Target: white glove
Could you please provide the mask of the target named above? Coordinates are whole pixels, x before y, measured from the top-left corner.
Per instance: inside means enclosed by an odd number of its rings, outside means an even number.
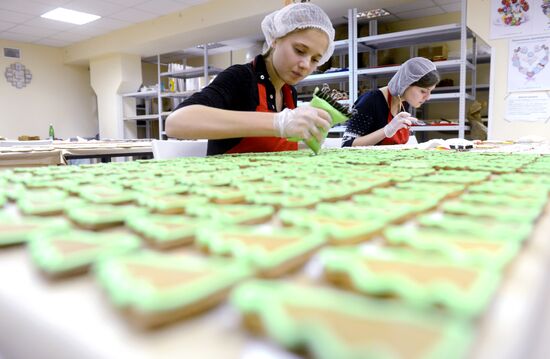
[[[315,108],[308,105],[304,105],[294,109],[285,109],[281,112],[275,114],[273,121],[273,126],[280,138],[289,138],[293,137],[307,140],[313,135],[320,141],[322,141],[324,137],[322,131],[328,131],[331,126],[331,119],[329,114],[324,110]]]
[[[418,121],[407,112],[399,112],[383,129],[384,133],[387,138],[393,137],[399,130],[403,128],[407,128]]]

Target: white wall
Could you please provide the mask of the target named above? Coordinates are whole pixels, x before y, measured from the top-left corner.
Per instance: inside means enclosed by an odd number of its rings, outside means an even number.
[[[508,39],[504,39],[490,40],[491,1],[487,0],[468,0],[468,25],[486,41],[493,48],[493,61],[491,65],[494,72],[494,76],[491,88],[493,98],[492,107],[492,114],[490,112],[489,139],[516,139],[523,136],[534,135],[543,136],[550,140],[550,124],[540,123],[518,122],[511,123],[504,120],[505,98],[507,94],[506,90],[508,85],[507,77],[508,71]]]
[[[87,66],[65,65],[64,60],[64,49],[20,43],[0,39],[0,47],[10,47],[21,48],[21,60],[0,57],[0,68],[2,76],[0,80],[0,101],[1,105],[0,120],[0,135],[9,138],[16,138],[20,135],[37,135],[43,138],[48,137],[48,127],[51,122],[54,126],[56,137],[65,138],[76,136],[95,136],[98,132],[96,97],[90,85],[90,74]],[[6,67],[17,61],[20,62],[32,72],[32,82],[22,89],[18,89],[6,81],[4,74]]]
[[[133,92],[137,91],[142,83],[142,72],[141,59],[138,55],[120,54],[113,54],[108,56],[104,56],[90,61],[90,78],[91,84],[97,96],[98,110],[99,132],[101,139],[114,139],[135,138],[137,134],[136,121],[123,121],[124,105],[123,100],[121,95],[129,92]],[[134,99],[130,99],[132,113],[126,115],[135,115],[135,108],[136,103]]]

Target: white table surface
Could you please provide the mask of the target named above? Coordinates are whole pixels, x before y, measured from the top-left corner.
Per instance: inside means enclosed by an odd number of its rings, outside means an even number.
[[[134,328],[114,308],[90,275],[86,275],[55,281],[49,280],[32,264],[24,246],[0,248],[0,359],[53,358],[57,359],[118,358],[130,359],[156,358],[239,358],[252,359],[295,358],[295,356],[246,334],[234,309],[225,303],[206,313],[161,329],[152,331],[141,331]],[[550,203],[539,220],[532,236],[505,274],[505,279],[493,302],[479,322],[477,336],[468,359],[547,359],[550,352],[550,227]],[[312,269],[311,261],[306,269]]]
[[[248,336],[241,325],[238,313],[227,304],[223,304],[208,312],[163,328],[147,331],[137,329],[116,311],[90,274],[53,281],[35,269],[24,247],[18,246],[0,249],[0,358],[5,359],[33,358],[82,359],[115,358],[119,359],[172,358],[282,358],[289,359],[297,357],[285,352],[266,342]]]

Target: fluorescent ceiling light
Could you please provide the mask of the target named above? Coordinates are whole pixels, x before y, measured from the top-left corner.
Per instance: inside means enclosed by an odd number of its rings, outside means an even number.
[[[86,13],[67,9],[59,7],[44,14],[40,17],[58,21],[81,25],[94,21],[102,17],[101,16]]]
[[[208,50],[209,49],[213,49],[222,47],[227,46],[221,43],[211,42],[206,44]],[[205,44],[202,44],[200,45],[195,46],[200,49],[204,49]]]
[[[383,9],[370,9],[372,10],[362,11],[357,13],[357,18],[360,19],[370,19],[382,17],[386,16],[391,15],[387,10]]]

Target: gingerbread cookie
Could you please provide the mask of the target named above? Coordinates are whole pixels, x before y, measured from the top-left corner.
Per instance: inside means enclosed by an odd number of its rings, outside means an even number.
[[[58,277],[81,273],[87,271],[91,264],[100,259],[105,257],[112,256],[135,250],[140,246],[139,238],[131,234],[114,232],[108,233],[101,233],[78,230],[71,230],[60,233],[56,232],[45,232],[35,235],[30,241],[28,247],[32,258],[36,265],[44,272],[53,277]]]
[[[206,197],[190,194],[186,195],[174,194],[162,194],[158,195],[156,194],[148,193],[138,195],[137,199],[139,204],[146,207],[152,212],[164,214],[181,214],[186,212],[186,208],[191,205],[205,204],[209,201]]]
[[[464,215],[498,221],[501,221],[505,223],[515,222],[524,223],[533,223],[538,218],[541,213],[541,208],[519,208],[511,206],[509,207],[500,207],[497,211],[493,205],[489,205],[477,203],[469,203],[461,201],[450,201],[452,202],[447,202],[442,205],[442,210],[446,213],[458,215]]]
[[[191,191],[196,194],[208,198],[212,203],[221,204],[234,204],[243,203],[245,199],[245,193],[239,189],[235,187],[229,187],[221,186],[219,187],[201,187],[192,189]]]
[[[148,215],[144,216],[131,217],[126,220],[126,226],[142,236],[144,239],[154,247],[161,249],[171,248],[187,244],[192,243],[195,238],[196,231],[203,226],[208,226],[208,222],[203,220],[181,215]]]
[[[263,277],[276,277],[298,268],[306,262],[309,258],[325,241],[324,237],[320,233],[295,229],[252,228],[244,227],[236,227],[220,228],[210,227],[197,230],[197,244],[208,253],[222,255],[229,255],[250,264]]]
[[[234,205],[198,204],[188,205],[186,212],[187,214],[219,223],[230,224],[255,224],[264,223],[270,220],[275,211],[273,207],[260,205],[250,205],[238,204]]]
[[[215,258],[203,258],[179,255],[171,255],[148,251],[143,251],[136,253],[110,258],[97,262],[95,268],[96,278],[116,307],[120,309],[133,322],[140,327],[147,328],[160,326],[204,311],[220,303],[226,296],[231,287],[251,275],[247,266],[241,263],[225,259]]]
[[[427,308],[431,306],[440,306],[463,315],[477,315],[486,307],[500,283],[500,275],[498,271],[491,268],[480,268],[474,265],[457,261],[452,262],[449,258],[439,257],[428,254],[395,249],[382,249],[370,252],[354,248],[332,248],[321,252],[321,259],[327,280],[346,289],[369,295],[393,295],[398,296],[400,300],[419,308]]]
[[[61,214],[68,204],[68,202],[81,201],[80,199],[72,198],[67,198],[69,197],[67,192],[56,189],[48,189],[44,190],[39,190],[27,191],[17,199],[17,205],[22,213],[29,215],[54,215]]]
[[[310,356],[321,359],[348,358],[369,358],[392,359],[400,358],[417,359],[434,359],[438,358],[455,359],[463,358],[468,350],[473,338],[473,330],[469,323],[458,318],[437,316],[433,311],[427,312],[412,310],[403,305],[364,298],[337,290],[279,281],[251,281],[236,287],[231,296],[231,302],[242,314],[245,326],[254,333],[265,335],[283,347],[294,351],[306,349]]]
[[[481,236],[496,239],[506,240],[508,238],[522,241],[528,238],[533,228],[532,224],[528,223],[506,223],[491,219],[478,218],[471,216],[461,216],[449,214],[442,215],[423,215],[415,218],[422,227],[443,229],[449,232],[460,233],[466,236]]]
[[[35,235],[39,233],[51,231],[58,233],[68,230],[70,227],[70,223],[62,218],[51,218],[22,217],[14,216],[0,211],[0,246],[2,246],[22,243],[30,240]]]
[[[101,204],[128,204],[134,201],[136,197],[136,193],[132,191],[126,190],[120,186],[109,184],[111,185],[89,185],[81,187],[78,191],[80,197],[92,203]]]
[[[390,245],[400,247],[406,246],[417,250],[424,251],[449,258],[452,260],[457,260],[469,262],[481,266],[492,266],[497,268],[501,268],[508,264],[518,253],[520,249],[521,238],[514,238],[511,236],[504,238],[496,238],[483,233],[474,234],[452,231],[439,228],[403,226],[388,227],[383,234],[385,239]]]
[[[148,212],[146,209],[131,205],[109,205],[87,204],[89,205],[84,205],[72,207],[66,209],[66,214],[74,223],[83,228],[88,229],[98,230],[115,226],[121,225],[129,218],[146,214]]]
[[[307,228],[311,230],[318,230],[326,236],[328,243],[335,245],[349,245],[367,241],[373,238],[380,233],[387,223],[381,220],[375,218],[371,219],[364,219],[342,216],[335,216],[328,214],[315,211],[303,210],[295,209],[297,210],[283,210],[279,212],[278,216],[283,224],[287,226],[295,226]]]
[[[490,177],[491,173],[487,171],[471,171],[449,170],[442,170],[427,176],[416,177],[416,181],[434,183],[432,182],[441,183],[448,183],[467,184],[471,184],[480,183],[486,180]]]
[[[292,194],[285,193],[281,194],[246,194],[246,201],[253,204],[258,205],[263,205],[272,206],[278,209],[285,208],[310,208],[314,206],[318,203],[322,201],[320,197],[313,195],[307,196],[296,194]]]

